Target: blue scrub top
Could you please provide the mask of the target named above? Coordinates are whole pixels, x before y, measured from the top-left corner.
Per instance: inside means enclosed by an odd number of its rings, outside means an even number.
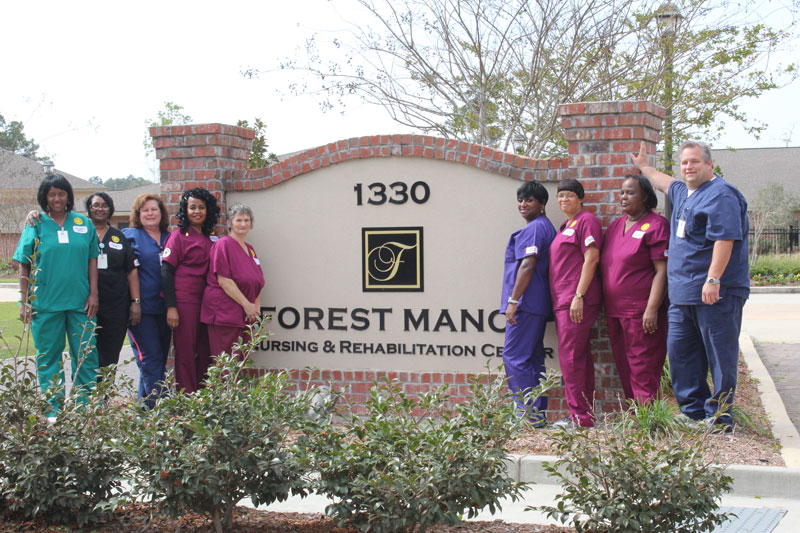
[[[507,300],[511,296],[516,280],[517,271],[523,259],[530,256],[536,257],[536,263],[532,279],[519,301],[518,310],[549,317],[552,312],[548,275],[549,271],[549,248],[556,234],[554,226],[546,216],[538,216],[524,227],[511,235],[506,248],[504,264],[504,274],[501,298],[500,312],[504,313],[508,305]]]
[[[165,314],[166,310],[162,294],[161,277],[161,253],[167,238],[168,233],[162,233],[160,237],[160,243],[158,243],[143,229],[130,227],[121,229],[134,252],[140,285],[141,307],[142,313],[151,314]]]
[[[734,240],[731,258],[721,278],[720,296],[724,298],[727,294],[748,298],[750,285],[748,255],[748,236],[749,226],[746,200],[736,188],[717,176],[714,180],[706,181],[689,196],[686,183],[675,180],[670,186],[668,194],[673,206],[668,262],[668,290],[671,303],[681,305],[697,305],[702,303],[702,288],[708,276],[708,269],[711,263],[714,242],[720,240]],[[685,221],[685,237],[679,237],[677,231],[680,219]]]

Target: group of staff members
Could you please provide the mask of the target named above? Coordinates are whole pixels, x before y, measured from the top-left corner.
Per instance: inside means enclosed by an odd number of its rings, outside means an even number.
[[[592,427],[595,419],[592,407],[595,388],[595,375],[591,349],[591,328],[605,304],[609,339],[626,398],[648,403],[657,396],[666,353],[666,266],[669,226],[667,220],[653,212],[658,200],[648,180],[638,175],[627,175],[619,192],[622,215],[610,225],[603,236],[600,220],[583,208],[584,188],[576,179],[564,179],[557,187],[558,206],[567,218],[557,231],[544,214],[549,192],[538,182],[526,182],[517,190],[517,207],[527,225],[511,234],[505,253],[503,286],[500,311],[506,314],[507,322],[503,357],[510,388],[514,393],[518,411],[535,427],[546,426],[547,397],[531,398],[524,394],[540,384],[545,371],[543,338],[546,322],[555,317],[561,368],[569,417],[554,424]]]
[[[229,235],[218,239],[213,233],[221,212],[213,195],[203,188],[194,188],[183,193],[177,215],[178,227],[168,234],[169,215],[159,195],[141,194],[131,208],[130,226],[119,231],[108,223],[115,210],[112,198],[102,191],[89,196],[85,203],[88,217],[74,211],[74,195],[70,183],[59,173],[42,180],[37,197],[41,211],[30,212],[13,258],[19,263],[21,299],[20,318],[30,324],[37,355],[38,380],[43,391],[58,385],[47,417],[56,416],[63,402],[61,355],[67,338],[72,365],[72,382],[83,402],[98,379],[98,369],[118,363],[126,331],[140,372],[137,395],[151,408],[162,393],[170,344],[175,347],[175,377],[178,389],[190,394],[202,387],[212,357],[231,350],[240,337],[248,340],[247,325],[258,318],[264,278],[255,249],[245,241],[254,221],[252,210],[244,204],[233,204],[228,210]]]

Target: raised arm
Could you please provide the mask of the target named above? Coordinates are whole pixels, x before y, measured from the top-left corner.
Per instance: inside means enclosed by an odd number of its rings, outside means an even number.
[[[650,182],[654,188],[666,194],[670,185],[676,179],[649,166],[645,143],[643,140],[640,145],[640,150],[638,154],[631,153],[630,156],[632,162]]]

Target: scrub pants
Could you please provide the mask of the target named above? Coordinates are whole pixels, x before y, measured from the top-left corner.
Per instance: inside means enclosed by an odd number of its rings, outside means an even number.
[[[504,367],[508,380],[508,387],[514,394],[514,398],[519,412],[534,424],[544,422],[548,399],[546,395],[541,395],[534,401],[525,401],[524,395],[540,384],[545,374],[545,354],[543,340],[547,317],[522,311],[518,311],[515,316],[518,324],[506,324],[505,339],[503,354]]]
[[[94,320],[88,319],[84,310],[71,310],[52,312],[36,311],[31,324],[31,331],[37,351],[38,378],[41,390],[45,392],[54,384],[61,387],[50,401],[53,412],[47,416],[56,416],[64,400],[64,377],[62,356],[65,346],[65,334],[68,343],[71,360],[71,374],[73,387],[77,392],[79,400],[85,404],[88,395],[94,387],[97,379],[98,359],[93,337],[95,326]]]
[[[593,403],[595,388],[594,366],[592,357],[590,331],[600,311],[600,305],[584,305],[584,317],[580,324],[576,324],[569,319],[569,308],[554,311],[556,322],[558,342],[558,357],[564,383],[565,397],[571,418],[574,422],[583,427],[594,427]]]
[[[189,394],[196,392],[202,385],[207,375],[207,371],[210,361],[209,339],[206,325],[200,321],[201,303],[176,302],[179,315],[179,326],[173,330],[173,342],[175,349],[175,376],[178,389],[182,389]]]
[[[652,335],[645,332],[642,323],[642,317],[606,317],[608,336],[626,399],[633,399],[641,403],[647,403],[657,398],[659,392],[664,363],[666,358],[667,328],[667,313],[665,308],[659,310],[657,330]]]
[[[98,310],[97,319],[96,344],[99,364],[101,368],[119,363],[119,355],[124,341],[129,319],[129,304],[126,299],[118,303],[107,304],[103,303]]]
[[[128,333],[131,346],[140,374],[138,386],[138,397],[144,399],[146,405],[151,408],[155,405],[156,400],[162,393],[171,336],[171,331],[166,322],[166,314],[150,314],[142,313],[140,322],[135,326],[129,326]]]
[[[732,425],[732,408],[737,380],[739,347],[738,341],[741,327],[742,311],[745,299],[737,296],[726,295],[713,305],[670,305],[669,312],[668,348],[672,383],[677,402],[685,415],[696,420],[712,417],[722,406],[723,412],[717,422]],[[707,376],[710,369],[714,390],[713,396],[707,384]],[[724,406],[719,405],[721,401],[725,402]]]
[[[251,338],[248,328],[244,327],[207,324],[208,338],[209,340],[210,352],[214,358],[225,352],[230,354],[233,346],[241,336],[242,339],[241,344],[249,342]],[[244,361],[244,355],[237,349],[236,354],[240,361]]]

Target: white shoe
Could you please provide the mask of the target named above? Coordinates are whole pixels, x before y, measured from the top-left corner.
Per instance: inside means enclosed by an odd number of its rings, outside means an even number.
[[[552,424],[552,429],[575,429],[576,425],[569,416],[557,421]]]
[[[52,425],[56,423],[57,417],[51,416],[47,417],[46,418],[48,425]]]

